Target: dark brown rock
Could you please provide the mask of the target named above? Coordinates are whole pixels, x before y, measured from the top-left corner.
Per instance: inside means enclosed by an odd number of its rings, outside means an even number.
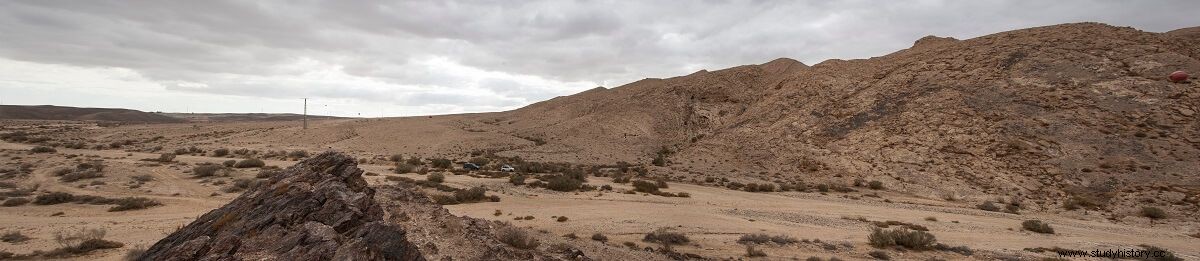
[[[140,260],[425,260],[417,248],[407,240],[406,231],[400,226],[383,221],[384,212],[374,199],[375,190],[367,186],[353,158],[336,152],[325,152],[293,166],[260,185],[249,190],[228,204],[208,213],[156,243],[146,251]]]

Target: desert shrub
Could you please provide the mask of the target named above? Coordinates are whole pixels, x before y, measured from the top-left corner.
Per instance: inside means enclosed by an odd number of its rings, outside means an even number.
[[[437,158],[431,160],[431,164],[434,168],[445,169],[451,168],[452,162],[451,160],[443,158]]]
[[[1143,207],[1140,212],[1142,216],[1153,219],[1159,219],[1166,218],[1167,216],[1166,212],[1160,208],[1154,207]]]
[[[455,199],[460,202],[474,202],[484,200],[486,191],[483,187],[471,187],[473,188],[462,190],[456,191],[454,194]]]
[[[890,256],[885,252],[880,250],[875,250],[870,252],[869,251],[868,255],[875,258],[879,260],[890,260]]]
[[[225,148],[219,148],[212,151],[213,156],[218,157],[223,157],[229,155],[229,150]]]
[[[596,233],[591,236],[591,240],[603,242],[607,242],[609,239],[608,237],[600,233]]]
[[[127,197],[125,198],[117,199],[115,203],[117,205],[111,208],[107,211],[111,212],[145,209],[148,208],[162,205],[162,203],[152,199],[141,197]]]
[[[412,173],[416,168],[416,166],[414,165],[403,162],[397,162],[395,165],[394,169],[394,173],[401,174]]]
[[[451,195],[437,194],[433,194],[428,196],[436,203],[440,205],[455,205],[460,203],[455,196]]]
[[[817,187],[816,187],[819,192],[829,192],[830,190],[830,186],[827,184],[818,184]]]
[[[488,158],[480,157],[473,157],[475,158],[471,158],[468,162],[473,163],[481,167],[486,165],[491,162]]]
[[[222,161],[222,165],[228,168],[229,167],[234,167],[234,166],[237,162],[237,160],[227,160],[223,162]]]
[[[524,185],[526,177],[524,175],[518,174],[514,174],[509,177],[509,182],[514,185]]]
[[[122,260],[129,261],[136,261],[140,259],[143,254],[147,251],[147,247],[139,245],[133,248],[130,248],[123,257]]]
[[[51,147],[45,146],[36,146],[32,148],[29,150],[33,153],[53,153],[57,152],[57,150]]]
[[[993,202],[991,201],[985,201],[985,202],[978,205],[977,204],[977,208],[983,210],[987,211],[1000,212],[1001,208]]]
[[[160,154],[157,160],[159,162],[172,162],[176,158],[176,154],[172,153],[164,153]]]
[[[791,244],[799,242],[797,239],[784,235],[771,236],[764,234],[747,234],[740,237],[737,242],[741,244],[764,244],[769,242],[778,244],[783,245],[787,244]]]
[[[119,248],[125,246],[121,243],[103,239],[106,233],[104,229],[84,229],[76,233],[69,233],[59,232],[55,234],[55,240],[61,247],[47,252],[43,255],[46,257],[55,258],[59,258],[77,255],[82,255],[95,250]]]
[[[304,158],[309,156],[308,152],[304,150],[295,150],[290,152],[286,155],[290,158]]]
[[[259,159],[255,159],[251,158],[253,159],[244,159],[234,164],[233,163],[233,167],[238,168],[260,168],[265,166],[265,162],[263,160]]]
[[[256,173],[255,178],[262,179],[269,178],[274,176],[282,172],[281,170],[277,169],[273,169],[262,168],[264,169],[260,169],[258,173]]]
[[[564,216],[561,216],[557,217],[556,221],[559,222],[565,222],[569,220],[569,218]]]
[[[39,205],[52,205],[64,203],[68,203],[74,201],[74,195],[64,192],[50,192],[52,193],[43,194],[36,197],[33,203]]]
[[[510,226],[504,226],[497,231],[498,240],[513,247],[520,249],[533,249],[540,245],[540,242],[528,234],[525,230]]]
[[[406,163],[411,165],[418,166],[423,165],[422,159],[414,156],[415,157],[411,157],[405,161]]]
[[[873,190],[880,190],[884,188],[883,183],[879,181],[875,180],[868,182],[868,188],[872,189]]]
[[[60,181],[65,182],[72,182],[84,179],[90,179],[104,177],[103,173],[94,169],[84,169],[80,170],[76,170],[63,175],[59,176]]]
[[[12,231],[0,235],[0,241],[11,243],[18,243],[30,240],[31,238],[25,235],[18,231]]]
[[[1053,234],[1055,233],[1053,229],[1050,225],[1039,220],[1027,220],[1022,222],[1022,227],[1026,230],[1038,233],[1049,234]]]
[[[19,206],[27,204],[31,202],[29,199],[23,198],[9,198],[3,202],[1,206],[8,207]]]
[[[661,228],[653,231],[644,236],[643,241],[650,242],[659,243],[665,245],[681,245],[690,242],[690,239],[685,235],[681,233],[675,232],[670,231],[665,228]]]
[[[746,245],[746,256],[749,257],[764,257],[768,255],[764,252],[764,251],[756,249],[754,245]]]
[[[632,182],[633,188],[634,186],[634,191],[646,193],[651,193],[651,194],[659,192],[659,187],[653,182],[642,180],[636,180]]]
[[[210,177],[216,175],[217,173],[225,170],[223,166],[212,164],[205,164],[201,165],[197,165],[193,167],[192,172],[193,176],[198,177]]]
[[[627,175],[615,175],[612,180],[613,183],[622,184],[630,182],[630,177]]]
[[[600,190],[611,191],[613,190],[613,187],[610,185],[605,184],[607,185],[602,185],[600,188]]]
[[[928,232],[912,230],[906,228],[888,229],[872,228],[872,231],[868,238],[870,245],[878,248],[883,248],[897,246],[915,250],[923,250],[928,249],[936,243],[936,237]]]
[[[440,183],[444,182],[445,178],[443,174],[439,173],[432,173],[427,175],[426,180],[431,182]]]
[[[110,204],[115,204],[116,200],[114,199],[106,198],[101,196],[87,195],[74,195],[73,198],[73,202],[81,204],[101,205]]]
[[[562,192],[578,190],[582,185],[582,181],[568,177],[564,175],[560,175],[552,178],[546,183],[546,188],[557,191],[564,191]]]
[[[139,175],[135,175],[130,178],[138,182],[148,182],[154,180],[153,176],[152,176],[148,174],[143,174]]]
[[[259,183],[255,180],[248,179],[242,178],[233,180],[231,184],[222,190],[227,193],[232,193],[241,192],[256,186]]]

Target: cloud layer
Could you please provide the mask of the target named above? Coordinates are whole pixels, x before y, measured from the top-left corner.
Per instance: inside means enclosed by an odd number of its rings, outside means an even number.
[[[1095,21],[1158,32],[1199,25],[1198,6],[1185,1],[644,1],[309,1],[98,1],[18,0],[0,2],[0,68],[16,68],[0,73],[0,89],[9,95],[0,101],[9,104],[53,103],[61,105],[124,107],[147,110],[218,112],[248,111],[295,112],[298,98],[311,98],[329,113],[345,116],[415,115],[505,110],[599,86],[613,87],[647,77],[665,77],[789,57],[812,65],[829,58],[867,58],[906,48],[923,35],[934,35],[967,38],[1013,29],[1070,22]],[[120,97],[153,97],[141,102]]]

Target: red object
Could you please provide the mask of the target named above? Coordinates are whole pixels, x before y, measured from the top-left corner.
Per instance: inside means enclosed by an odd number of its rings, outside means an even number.
[[[1188,77],[1189,77],[1187,73],[1183,71],[1175,71],[1169,75],[1169,79],[1173,82],[1182,82],[1188,79]]]

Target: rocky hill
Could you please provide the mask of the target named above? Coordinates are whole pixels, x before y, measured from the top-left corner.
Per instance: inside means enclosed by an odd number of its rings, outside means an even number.
[[[599,88],[534,104],[518,110],[491,115],[483,121],[511,133],[541,141],[545,144],[512,153],[560,153],[565,161],[598,162],[649,162],[663,146],[671,150],[668,166],[679,171],[735,177],[751,176],[782,182],[849,182],[855,178],[878,179],[893,188],[923,196],[992,198],[998,195],[1053,204],[1069,196],[1086,197],[1102,204],[1119,196],[1139,197],[1160,190],[1171,194],[1169,201],[1196,200],[1200,176],[1193,170],[1200,165],[1200,85],[1196,80],[1173,84],[1166,76],[1176,70],[1200,72],[1200,35],[1194,27],[1160,34],[1095,23],[1077,23],[1024,29],[963,40],[931,36],[920,39],[910,48],[880,57],[857,60],[830,60],[811,66],[787,59],[665,79],[647,79],[611,89]]]
[[[44,105],[36,106],[0,105],[0,119],[43,120],[99,121],[122,122],[151,123],[169,123],[184,122],[185,120],[164,115],[133,110],[125,109],[95,108],[82,108]]]

